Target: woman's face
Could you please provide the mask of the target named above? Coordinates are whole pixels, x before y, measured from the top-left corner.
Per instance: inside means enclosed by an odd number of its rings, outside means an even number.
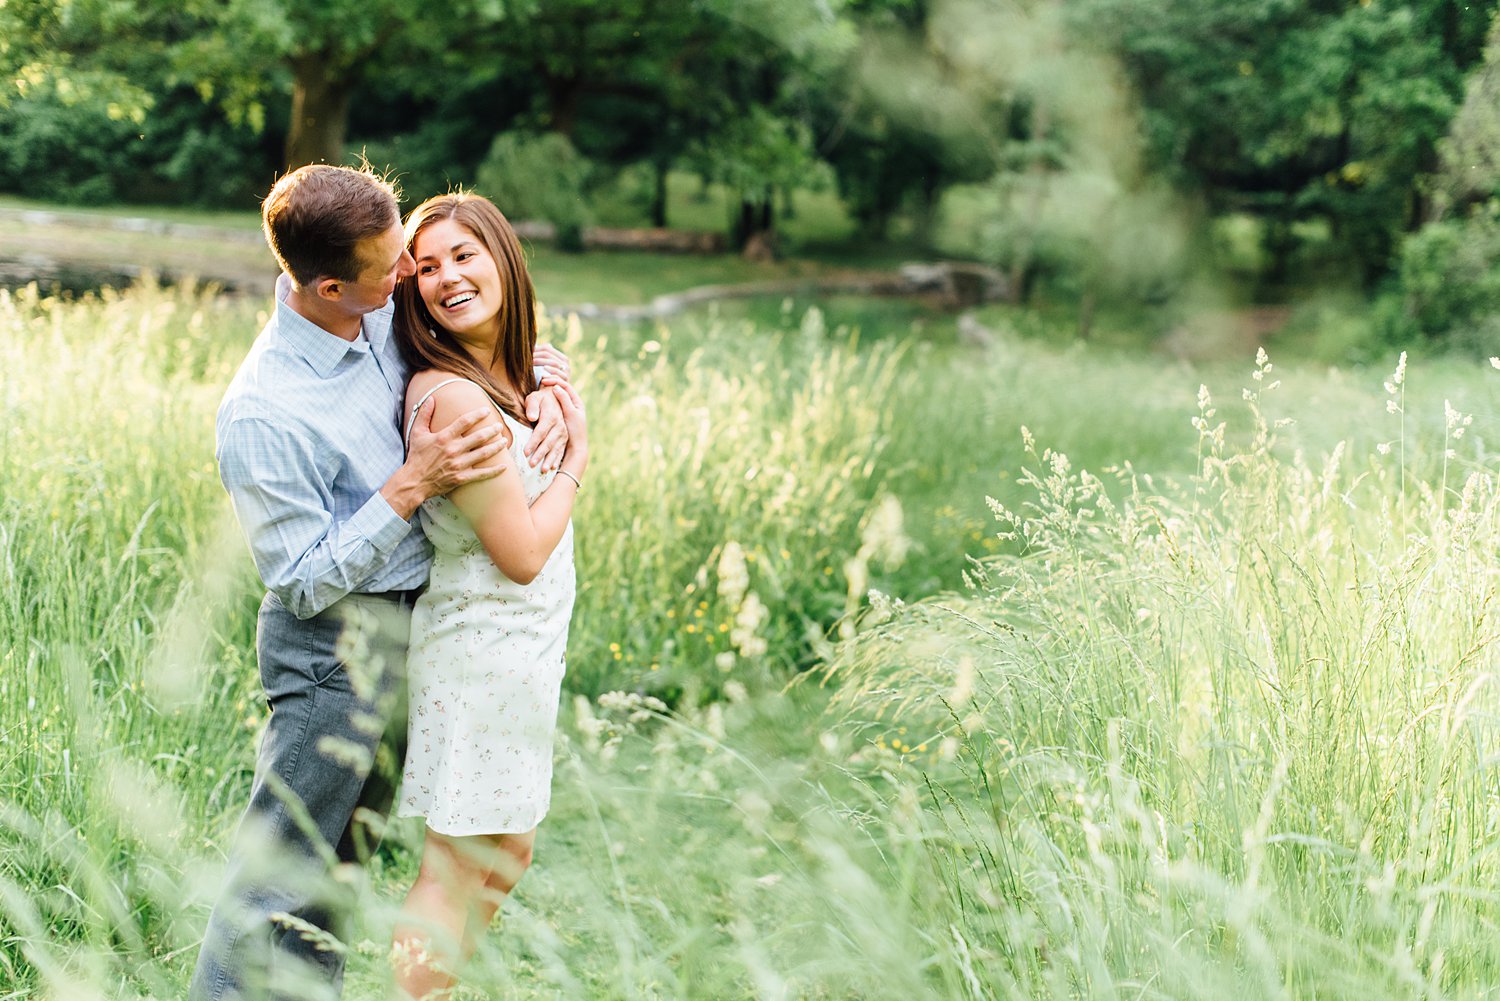
[[[419,295],[435,321],[462,340],[492,345],[498,331],[498,315],[503,299],[497,262],[471,231],[452,219],[445,219],[427,226],[419,232],[412,247]]]

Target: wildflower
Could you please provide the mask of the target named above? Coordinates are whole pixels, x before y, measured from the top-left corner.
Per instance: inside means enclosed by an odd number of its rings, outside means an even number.
[[[1256,369],[1252,374],[1252,378],[1258,382],[1263,382],[1266,376],[1273,370],[1274,366],[1270,363],[1268,355],[1263,347],[1258,347],[1256,358]],[[1273,390],[1279,387],[1279,381],[1274,381],[1264,386],[1268,390]]]
[[[725,544],[721,552],[717,568],[719,594],[729,605],[737,605],[743,596],[749,585],[749,576],[743,550],[739,543],[731,540]]]
[[[722,705],[716,702],[710,705],[705,716],[704,727],[706,732],[717,741],[722,741],[726,734]]]
[[[600,694],[596,704],[602,709],[612,712],[626,714],[631,722],[641,722],[654,714],[667,712],[667,706],[660,700],[652,696],[634,692],[613,691]]]
[[[871,611],[871,621],[875,623],[885,622],[905,606],[900,598],[892,598],[877,589],[871,588],[867,593]]]
[[[744,684],[736,680],[732,680],[724,684],[723,691],[725,696],[731,703],[737,703],[745,701],[748,696],[747,690]]]
[[[1492,356],[1489,360],[1492,366],[1497,369],[1500,369],[1500,357]]]
[[[820,339],[824,336],[826,327],[822,311],[817,306],[812,306],[805,313],[800,326],[801,332],[806,339],[815,341]]]
[[[755,791],[747,791],[738,798],[735,804],[741,815],[747,829],[754,834],[762,833],[773,814],[773,805]]]
[[[725,651],[716,655],[715,659],[715,663],[718,669],[722,672],[730,672],[734,667],[737,659],[734,653],[730,651]]]
[[[950,703],[956,709],[964,705],[973,694],[974,688],[975,667],[972,657],[965,655],[960,658],[957,666],[954,687],[950,694]]]
[[[1461,439],[1467,429],[1472,423],[1473,419],[1472,415],[1464,415],[1451,406],[1451,402],[1444,400],[1445,418],[1448,434],[1455,440]]]
[[[746,597],[735,617],[734,626],[730,633],[730,640],[743,656],[751,658],[762,655],[769,649],[765,639],[758,635],[758,631],[769,618],[769,612],[761,602],[756,593],[751,592]]]
[[[904,521],[901,503],[894,497],[888,495],[881,500],[870,516],[862,532],[861,554],[867,559],[875,559],[889,566],[900,566],[912,544],[904,532]]]
[[[1404,350],[1399,357],[1397,367],[1390,380],[1385,383],[1385,388],[1388,393],[1395,394],[1397,390],[1404,382],[1407,360],[1407,354]]]
[[[590,702],[586,696],[579,694],[574,698],[575,716],[575,724],[583,738],[586,749],[592,752],[598,752],[600,743],[599,739],[607,727],[607,723],[593,715]]]

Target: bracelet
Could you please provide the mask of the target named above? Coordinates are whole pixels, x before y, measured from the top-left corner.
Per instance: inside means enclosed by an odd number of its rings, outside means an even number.
[[[581,493],[581,481],[574,474],[564,469],[560,468],[557,470],[557,474],[566,476],[575,483],[577,493]]]

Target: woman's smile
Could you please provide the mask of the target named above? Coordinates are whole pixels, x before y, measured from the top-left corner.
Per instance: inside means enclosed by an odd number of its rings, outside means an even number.
[[[487,335],[492,338],[498,331],[498,316],[502,300],[500,276],[496,261],[470,230],[452,219],[444,219],[422,229],[414,242],[413,255],[416,259],[416,279],[421,298],[435,320],[456,335]]]

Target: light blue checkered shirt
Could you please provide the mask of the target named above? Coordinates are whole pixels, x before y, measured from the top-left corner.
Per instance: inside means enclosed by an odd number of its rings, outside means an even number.
[[[361,336],[351,343],[322,329],[284,304],[285,282],[281,282],[275,311],[227,389],[216,419],[216,452],[221,477],[264,583],[296,617],[312,617],[349,592],[380,592],[418,588],[427,580],[432,551],[415,522],[400,518],[378,491],[404,461],[403,443],[397,423],[407,375],[391,332],[391,304],[364,317]]]

